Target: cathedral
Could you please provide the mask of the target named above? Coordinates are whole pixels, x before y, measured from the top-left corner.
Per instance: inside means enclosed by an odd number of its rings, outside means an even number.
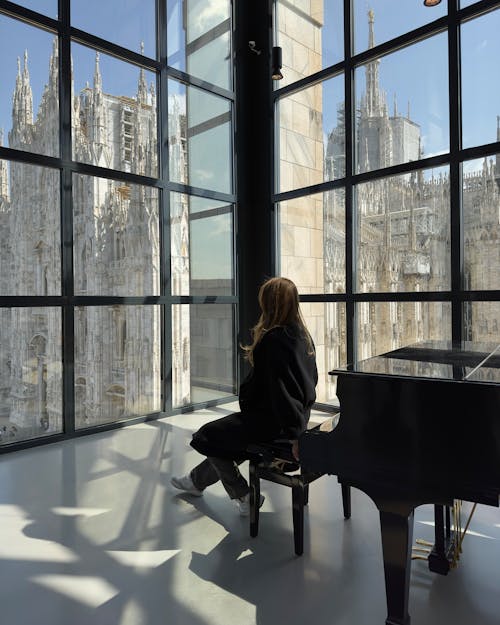
[[[450,206],[449,176],[447,166],[434,170],[422,170],[409,174],[397,175],[357,185],[354,196],[355,259],[357,280],[355,291],[360,293],[377,292],[437,292],[451,289],[450,212],[459,208]],[[462,214],[464,238],[464,288],[472,290],[498,289],[500,282],[500,155],[493,159],[486,159],[472,171],[463,171],[462,194]],[[365,89],[358,106],[356,132],[357,173],[378,169],[423,158],[420,127],[409,115],[402,115],[395,104],[391,115],[379,78],[379,58],[365,65]],[[411,343],[427,339],[451,339],[451,304],[436,302],[365,302],[358,306],[358,357],[362,359]],[[338,277],[345,275],[344,224],[344,195],[339,191],[325,195],[324,210],[324,275],[326,293],[343,292],[343,284]],[[498,334],[499,310],[495,303],[477,302],[465,311],[464,339],[489,343]],[[344,112],[340,107],[337,116],[337,125],[329,134],[326,147],[325,180],[341,177],[345,173]],[[343,326],[331,319],[327,324],[326,347],[335,366],[346,361],[341,348],[344,343],[335,329]],[[369,48],[374,47],[374,14],[369,11]],[[497,118],[497,140],[500,140],[500,118]],[[488,273],[484,274],[484,266],[494,268]]]

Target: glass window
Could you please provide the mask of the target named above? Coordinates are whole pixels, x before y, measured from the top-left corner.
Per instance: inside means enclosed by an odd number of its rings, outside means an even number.
[[[103,167],[155,177],[158,169],[157,146],[157,124],[155,74],[78,44],[73,43],[72,48],[74,71],[74,90],[76,97],[73,109],[73,156],[75,160]]]
[[[75,175],[73,179],[74,242],[75,294],[81,295],[136,296],[159,295],[159,247],[158,191],[154,188],[84,175]]]
[[[319,71],[342,60],[344,55],[343,27],[343,0],[327,0],[323,2],[290,2],[286,0],[277,0],[277,45],[282,46],[283,68],[283,79],[278,82],[275,87],[281,87]]]
[[[228,193],[232,193],[232,138],[232,109],[230,101],[194,87],[189,87],[170,79],[169,84],[168,118],[169,134],[169,163],[171,180],[192,186]]]
[[[469,147],[500,140],[500,126],[498,122],[500,110],[500,95],[497,81],[491,78],[497,74],[497,66],[496,59],[500,57],[500,42],[498,36],[500,28],[500,11],[497,10],[462,24],[461,28],[462,70],[462,119],[463,147]]]
[[[345,197],[343,189],[327,192],[279,202],[280,228],[280,274],[294,281],[301,293],[340,293],[345,291]]]
[[[61,344],[61,310],[57,308],[0,308],[0,378],[2,382],[0,394],[0,445],[4,445],[57,433],[62,432],[62,367]]]
[[[324,181],[337,179],[345,175],[345,138],[344,115],[344,76],[340,75],[279,99],[277,112],[279,139],[279,191],[283,192],[320,183]]]
[[[494,156],[465,162],[462,168],[462,192],[464,247],[464,289],[469,290],[479,290],[500,289],[499,191],[498,180],[500,169],[499,154]]]
[[[52,18],[57,19],[58,13],[58,0],[16,0],[16,4],[23,6],[29,9],[48,16]]]
[[[59,156],[59,102],[58,79],[58,50],[56,35],[0,14],[0,72],[2,87],[2,93],[0,97],[0,144],[12,148],[52,156]],[[5,129],[6,135],[2,136]]]
[[[167,63],[171,66],[217,86],[230,90],[232,86],[231,55],[231,1],[225,0],[167,0],[167,34],[168,54]]]
[[[233,245],[233,206],[222,202],[178,193],[170,193],[171,224],[171,255],[172,277],[172,295],[232,295],[234,290]]]
[[[60,178],[58,170],[11,161],[0,160],[0,295],[21,296],[53,296],[61,294],[60,237]]]
[[[449,149],[449,137],[448,88],[442,89],[443,85],[448,85],[447,34],[440,34],[383,57],[374,59],[355,70],[356,103],[359,111],[356,117],[355,171],[363,172],[408,162],[445,152]]]
[[[316,388],[317,402],[326,403],[336,402],[336,378],[331,377],[328,372],[335,368],[344,367],[347,362],[346,317],[346,308],[344,303],[304,303],[300,306],[304,319],[314,341],[316,352],[316,360],[318,371],[318,383]]]
[[[469,340],[478,343],[484,343],[490,345],[492,351],[500,342],[500,302],[488,301],[483,301],[479,302],[469,302],[465,303],[463,308],[464,320],[464,340]],[[494,381],[498,381],[498,367],[496,370],[496,376],[490,378]]]
[[[356,54],[392,39],[407,32],[422,26],[447,14],[447,1],[443,0],[439,5],[431,8],[424,6],[422,0],[407,2],[387,2],[387,0],[372,0],[368,3],[364,0],[354,0],[354,50]]]
[[[155,21],[155,0],[107,0],[71,0],[71,21],[73,26],[126,48],[142,53],[149,57],[156,57],[155,42],[155,34],[156,30]]]
[[[172,354],[172,385],[173,407],[179,407],[195,403],[208,401],[234,395],[236,391],[235,372],[235,310],[232,304],[182,304],[172,306],[172,333],[173,337]]]
[[[358,292],[382,292],[435,291],[448,290],[451,284],[450,263],[450,220],[449,171],[446,166],[438,169],[417,171],[410,174],[390,177],[361,184],[355,188],[357,269],[356,283]]]
[[[451,304],[447,302],[361,302],[356,305],[357,337],[357,358],[361,360],[387,352],[410,344],[428,340],[451,340]]]
[[[161,339],[160,322],[161,306],[120,306],[75,307],[75,421],[78,429],[161,411],[161,390],[160,359]]]

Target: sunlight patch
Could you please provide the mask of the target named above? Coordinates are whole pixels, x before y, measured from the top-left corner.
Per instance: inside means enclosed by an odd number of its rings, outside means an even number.
[[[470,530],[467,530],[467,536],[472,536],[496,540],[496,538],[495,537],[476,532],[472,530],[468,529]],[[434,522],[432,521],[418,521],[418,523],[434,527]],[[452,529],[454,529],[453,527],[452,525]]]
[[[250,549],[246,549],[237,557],[237,561],[242,559],[248,556],[253,555],[253,553]]]
[[[111,509],[92,508],[78,507],[67,507],[62,506],[50,508],[54,514],[64,516],[80,516],[91,517],[106,513],[111,511]]]
[[[139,551],[120,551],[113,550],[105,552],[121,565],[133,567],[147,567],[151,568],[160,566],[180,552],[180,550]]]
[[[29,578],[31,581],[70,598],[78,601],[92,608],[96,608],[105,603],[117,595],[119,591],[103,578],[86,576],[76,576],[66,575],[48,574],[46,575],[39,575]]]
[[[78,558],[70,549],[56,542],[45,539],[26,536],[24,532],[25,528],[34,524],[32,520],[20,518],[7,517],[2,519],[2,540],[0,543],[0,559],[5,560],[10,560],[40,562],[63,563],[77,562]]]
[[[51,508],[52,512],[61,516],[84,516],[86,517],[97,516],[100,514],[104,514],[107,512],[111,512],[111,508],[82,508],[66,506],[56,506],[55,508]]]

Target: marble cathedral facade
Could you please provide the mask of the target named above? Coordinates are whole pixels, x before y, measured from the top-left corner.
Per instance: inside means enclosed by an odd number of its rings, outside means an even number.
[[[80,174],[73,174],[73,235],[74,295],[142,296],[159,293],[160,268],[158,194],[154,188]],[[161,410],[160,366],[161,329],[159,305],[117,306],[79,306],[75,310],[75,416],[77,428]],[[61,295],[60,181],[58,171],[20,163],[0,161],[0,276],[2,292],[11,295]],[[62,430],[61,311],[57,308],[16,308],[1,310],[0,344],[11,347],[0,358],[0,415],[6,436],[35,437],[44,431]],[[112,96],[103,91],[99,58],[96,54],[93,84],[72,97],[73,158],[78,161],[155,177],[158,171],[155,91],[148,87],[140,69],[136,97]],[[8,136],[8,146],[53,155],[59,154],[57,48],[55,43],[50,62],[50,74],[35,118],[27,55],[18,73],[13,97],[12,128]],[[183,307],[174,307],[174,337],[173,378],[178,381],[173,400],[180,404],[190,402],[189,353],[190,318]],[[172,265],[177,280],[189,282],[187,206],[179,194],[171,212],[184,227],[173,230]],[[183,120],[181,113],[169,116],[170,134],[180,136]],[[184,168],[182,146],[172,145],[171,166]]]

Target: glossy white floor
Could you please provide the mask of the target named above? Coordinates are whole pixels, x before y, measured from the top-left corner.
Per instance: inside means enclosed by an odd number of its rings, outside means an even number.
[[[1,625],[302,625],[384,625],[386,613],[377,509],[363,493],[353,491],[352,520],[343,521],[338,484],[328,475],[312,485],[306,521],[305,553],[301,558],[293,555],[290,489],[263,482],[266,501],[262,510],[259,538],[249,539],[248,520],[240,518],[219,484],[198,500],[173,493],[168,481],[172,473],[182,473],[200,458],[188,445],[191,432],[207,419],[230,412],[226,407],[190,414],[4,456],[0,463],[0,621]],[[473,520],[460,566],[446,577],[430,574],[425,562],[413,561],[410,606],[412,625],[464,624],[498,625],[500,621],[500,510],[481,506]],[[418,509],[415,536],[432,538],[432,507]]]

